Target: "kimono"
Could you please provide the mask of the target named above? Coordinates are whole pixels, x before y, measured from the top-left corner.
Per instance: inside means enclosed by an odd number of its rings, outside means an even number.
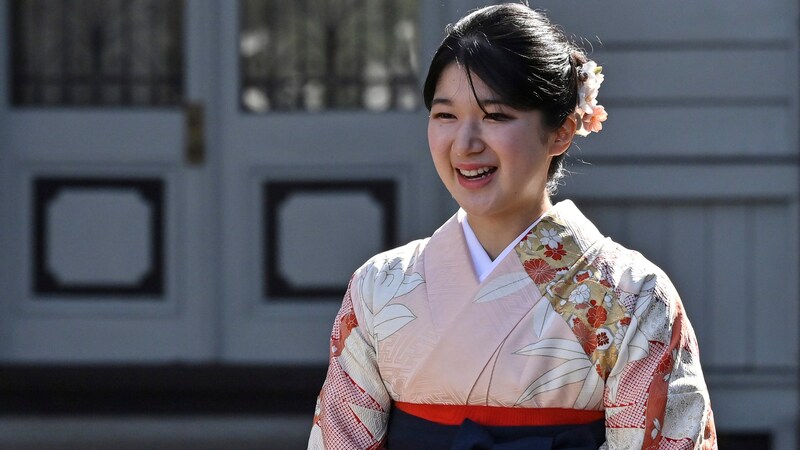
[[[354,273],[333,326],[328,373],[317,402],[308,449],[369,449],[385,447],[390,414],[400,411],[440,424],[476,423],[489,426],[524,425],[551,426],[602,419],[605,437],[600,449],[716,449],[716,436],[709,398],[700,365],[696,338],[677,293],[665,273],[638,253],[625,248],[602,235],[569,200],[553,206],[480,283],[474,272],[458,215],[454,216],[431,236],[375,256]]]

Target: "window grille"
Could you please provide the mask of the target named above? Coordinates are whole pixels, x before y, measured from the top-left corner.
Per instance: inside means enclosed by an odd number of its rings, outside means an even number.
[[[272,111],[317,111],[333,109],[359,109],[375,111],[398,110],[413,110],[418,108],[420,95],[417,81],[419,36],[418,18],[419,0],[241,0],[240,5],[240,103],[243,110],[253,113]]]
[[[183,0],[11,0],[9,4],[11,28],[10,44],[12,104],[20,106],[165,106],[181,104],[183,95],[183,53],[182,46],[183,24]]]

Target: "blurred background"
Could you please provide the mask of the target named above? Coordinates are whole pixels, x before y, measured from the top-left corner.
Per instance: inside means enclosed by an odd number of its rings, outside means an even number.
[[[199,449],[304,448],[326,366],[330,328],[351,272],[373,253],[429,234],[456,210],[429,161],[420,85],[445,26],[484,2],[463,0],[0,0],[0,285],[0,449]],[[796,449],[798,414],[798,148],[798,4],[794,1],[698,0],[673,2],[545,0],[531,3],[588,48],[607,76],[599,97],[610,113],[602,133],[577,141],[559,198],[572,198],[605,233],[645,254],[668,272],[680,291],[698,337],[722,449]]]

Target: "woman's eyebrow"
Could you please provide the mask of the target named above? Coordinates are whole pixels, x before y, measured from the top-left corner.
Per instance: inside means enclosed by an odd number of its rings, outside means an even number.
[[[479,103],[485,106],[490,105],[509,106],[508,103],[500,99],[489,98],[487,99],[481,99]]]
[[[485,106],[488,105],[492,105],[509,106],[508,103],[502,100],[493,98],[488,98],[486,99],[480,99],[479,102],[480,104]],[[432,107],[434,105],[441,104],[447,106],[452,106],[453,104],[452,100],[445,98],[434,98],[431,102]]]

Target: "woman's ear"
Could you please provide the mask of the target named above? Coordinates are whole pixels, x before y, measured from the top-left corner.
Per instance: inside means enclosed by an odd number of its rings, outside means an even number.
[[[549,155],[554,156],[560,155],[567,151],[571,144],[577,128],[576,118],[572,115],[569,115],[565,120],[561,126],[555,131],[555,136],[549,151]]]

